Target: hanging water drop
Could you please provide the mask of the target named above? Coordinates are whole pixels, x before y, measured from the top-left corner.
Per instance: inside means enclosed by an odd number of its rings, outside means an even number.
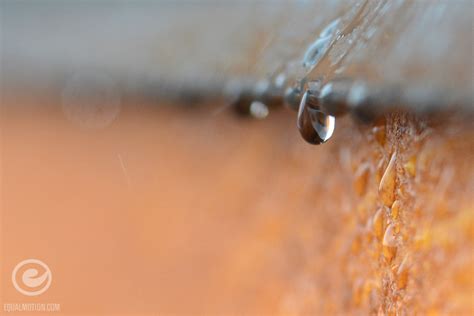
[[[335,119],[334,117],[323,112],[320,108],[318,99],[316,95],[310,91],[306,91],[301,99],[297,121],[297,126],[303,138],[308,142],[312,144],[320,144],[326,142],[333,134],[335,126]]]

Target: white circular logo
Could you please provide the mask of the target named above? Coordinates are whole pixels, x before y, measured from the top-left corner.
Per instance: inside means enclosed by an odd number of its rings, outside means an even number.
[[[52,275],[50,270],[48,266],[43,262],[37,259],[26,259],[17,264],[13,270],[12,275],[12,281],[15,288],[18,291],[22,294],[28,296],[37,296],[43,293],[50,287],[52,280]]]

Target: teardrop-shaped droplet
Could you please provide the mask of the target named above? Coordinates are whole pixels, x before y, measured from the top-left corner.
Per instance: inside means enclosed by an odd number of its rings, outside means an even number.
[[[309,68],[317,64],[326,51],[329,46],[330,40],[331,40],[331,36],[327,36],[325,37],[319,38],[313,43],[309,46],[304,55],[303,60],[303,65],[305,68]]]
[[[315,94],[311,93],[310,91],[306,91],[301,99],[301,101],[298,113],[297,126],[303,138],[308,142],[312,144],[320,144],[326,142],[333,134],[335,126],[335,117],[326,114],[319,108],[318,99]]]

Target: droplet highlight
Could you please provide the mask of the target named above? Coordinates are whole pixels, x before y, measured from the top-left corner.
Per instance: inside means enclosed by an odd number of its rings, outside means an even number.
[[[395,232],[395,228],[393,224],[390,224],[387,228],[384,235],[383,240],[383,246],[382,250],[384,258],[390,263],[394,258],[396,256],[397,250],[397,244]]]
[[[257,119],[263,119],[267,117],[269,113],[269,110],[267,106],[263,103],[258,101],[253,101],[255,102],[252,102],[249,109],[249,114],[250,112],[251,116]]]

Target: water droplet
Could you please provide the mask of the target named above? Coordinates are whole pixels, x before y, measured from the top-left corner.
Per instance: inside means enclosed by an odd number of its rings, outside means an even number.
[[[263,103],[258,101],[253,101],[250,106],[249,113],[255,118],[259,119],[263,119],[267,117],[269,113],[269,110],[267,106]]]
[[[326,142],[333,134],[335,126],[335,117],[325,114],[319,107],[318,97],[309,91],[306,91],[301,99],[301,101],[298,113],[297,126],[303,138],[308,142],[312,144],[320,144]]]
[[[331,36],[328,36],[323,38],[319,38],[307,48],[303,58],[303,67],[308,68],[312,67],[318,63],[321,58],[327,50],[329,46],[331,38]]]
[[[378,209],[373,218],[373,228],[374,234],[378,240],[382,240],[382,239],[384,232],[384,211],[383,207],[382,207]]]
[[[359,166],[355,173],[354,188],[355,191],[358,196],[361,196],[366,192],[367,186],[368,181],[370,173],[370,166],[368,163],[364,163]]]
[[[383,255],[388,262],[391,262],[396,255],[397,249],[397,242],[395,234],[395,229],[393,224],[390,224],[387,228],[384,235],[382,244],[383,246],[383,250],[382,248]]]
[[[395,199],[396,172],[395,164],[396,158],[396,154],[394,153],[391,158],[387,167],[386,168],[379,185],[379,195],[384,205],[390,207],[393,203]]]
[[[326,38],[324,37],[332,36],[337,30],[338,25],[339,26],[340,18],[336,19],[330,23],[321,31],[320,36],[322,38]]]

